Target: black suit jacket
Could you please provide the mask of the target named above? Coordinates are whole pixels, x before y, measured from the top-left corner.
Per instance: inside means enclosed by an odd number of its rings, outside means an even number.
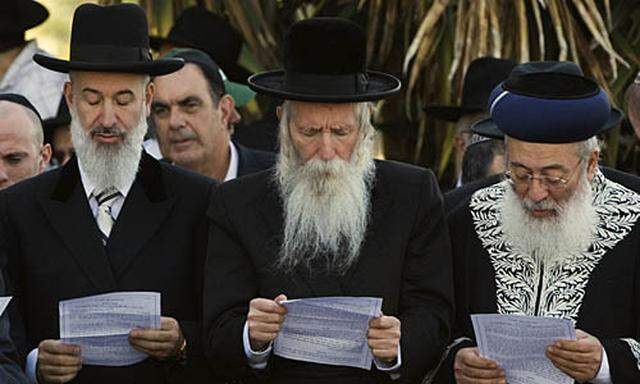
[[[249,148],[234,142],[238,152],[238,156],[239,160],[238,165],[238,177],[240,177],[255,173],[272,167],[275,163],[276,159],[276,154],[274,153]]]
[[[235,378],[251,375],[243,349],[242,334],[250,299],[258,297],[273,298],[283,292],[289,299],[326,296],[371,296],[383,298],[383,313],[398,317],[402,323],[401,351],[402,355],[401,382],[417,382],[429,368],[435,367],[445,346],[452,316],[452,285],[450,247],[442,209],[442,200],[435,178],[431,172],[417,167],[390,162],[377,162],[368,232],[358,261],[343,277],[316,271],[313,275],[304,266],[288,274],[274,268],[282,240],[283,209],[272,171],[266,171],[225,183],[215,193],[208,214],[212,220],[209,239],[210,245],[205,269],[204,320],[206,339],[205,350],[212,366]],[[273,355],[269,359],[267,371],[259,376],[273,383],[336,383],[389,382],[389,375],[380,371],[320,365],[284,359]]]
[[[105,248],[100,241],[98,229],[81,182],[76,158],[63,167],[18,184],[0,193],[0,252],[8,256],[9,263],[8,274],[16,301],[12,329],[20,354],[24,357],[44,339],[59,339],[58,301],[113,291],[156,291],[161,293],[162,315],[177,319],[188,343],[190,355],[189,364],[184,369],[176,364],[148,359],[133,366],[118,368],[85,366],[74,381],[78,383],[132,383],[198,382],[207,380],[203,364],[198,365],[201,355],[201,272],[204,261],[207,225],[205,213],[212,187],[212,181],[156,160],[143,153],[139,172],[127,197]]]
[[[5,310],[5,313],[0,316],[0,383],[7,384],[27,384],[28,380],[22,371],[17,361],[17,357],[15,348],[10,338],[9,316]],[[0,276],[0,295],[4,296],[5,291],[4,280],[1,274]]]

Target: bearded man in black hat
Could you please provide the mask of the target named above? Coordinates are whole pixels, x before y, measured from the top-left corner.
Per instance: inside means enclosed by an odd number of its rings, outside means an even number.
[[[39,48],[35,40],[25,42],[25,31],[42,24],[49,16],[47,9],[38,2],[31,0],[1,0],[0,5],[0,93],[14,93],[24,95],[34,106],[43,119],[51,118],[56,115],[57,103],[62,94],[62,87],[67,78],[65,74],[52,71],[37,65],[32,59],[34,54],[47,54]]]
[[[507,179],[475,191],[466,203],[457,206],[448,218],[453,245],[456,298],[456,338],[440,373],[440,382],[473,383],[483,382],[504,383],[509,381],[508,375],[497,362],[481,357],[476,347],[470,314],[492,313],[563,318],[572,321],[577,328],[575,340],[558,340],[545,350],[546,357],[562,372],[580,383],[634,383],[640,381],[640,262],[637,251],[640,244],[640,194],[633,190],[639,183],[635,176],[618,174],[617,182],[605,176],[598,165],[599,150],[596,136],[620,121],[622,114],[611,106],[605,93],[594,81],[584,76],[575,64],[564,62],[534,62],[517,66],[508,79],[496,87],[489,98],[490,120],[476,123],[475,131],[487,131],[489,126],[495,126],[505,134]]]
[[[212,224],[209,239],[217,244],[209,249],[205,271],[204,311],[207,352],[211,366],[223,368],[231,376],[264,374],[269,383],[334,383],[389,382],[394,378],[414,382],[435,365],[446,343],[452,311],[449,242],[443,216],[441,196],[434,175],[428,170],[398,163],[372,160],[373,131],[370,101],[390,96],[399,90],[400,82],[391,75],[365,70],[366,40],[362,29],[352,22],[334,18],[313,18],[293,24],[285,40],[285,69],[258,74],[248,80],[256,91],[286,99],[278,111],[280,122],[280,152],[275,171],[265,171],[226,183],[218,190],[208,211]],[[375,361],[369,369],[324,365],[283,358],[272,354],[272,345],[287,315],[280,301],[286,298],[310,298],[323,296],[365,296],[382,297],[382,315],[371,320],[366,338]]]
[[[0,255],[8,257],[10,283],[16,300],[12,331],[22,357],[27,356],[27,373],[37,382],[118,383],[179,383],[210,382],[204,370],[198,371],[200,351],[200,277],[206,245],[206,224],[204,213],[210,196],[211,184],[209,180],[155,160],[141,150],[154,89],[148,77],[166,74],[180,69],[184,63],[178,59],[153,61],[149,53],[146,16],[139,6],[131,4],[103,7],[84,3],[76,9],[73,20],[70,62],[36,54],[34,60],[44,67],[71,75],[64,89],[71,116],[71,134],[77,155],[63,167],[5,190],[0,197]],[[142,362],[124,367],[84,366],[81,347],[59,341],[58,305],[60,300],[92,295],[112,291],[153,291],[161,293],[161,329],[135,329],[129,333],[131,347],[148,355]]]

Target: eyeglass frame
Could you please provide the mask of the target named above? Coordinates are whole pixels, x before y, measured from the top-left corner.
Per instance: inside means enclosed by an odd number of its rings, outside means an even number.
[[[514,181],[511,170],[508,170],[503,173],[504,178],[515,188],[526,186],[530,187],[535,179],[539,180],[540,182],[547,190],[559,192],[565,190],[567,185],[573,178],[577,172],[585,158],[581,157],[579,161],[570,173],[570,174],[565,177],[557,177],[541,174],[540,176],[536,176],[532,173],[528,172],[526,174],[526,179],[522,181]],[[549,184],[550,179],[551,181],[561,183],[557,185]]]

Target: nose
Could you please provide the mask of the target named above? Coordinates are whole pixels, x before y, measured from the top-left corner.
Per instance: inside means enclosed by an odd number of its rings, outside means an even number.
[[[336,150],[330,132],[323,132],[321,138],[320,146],[318,155],[321,159],[326,161],[331,160],[336,157]]]
[[[179,111],[179,110],[171,108],[169,111],[169,127],[172,129],[180,129],[184,127],[184,119],[182,115]]]
[[[527,194],[528,198],[535,202],[538,202],[543,200],[549,196],[549,192],[547,187],[538,179],[534,178],[531,182],[528,188]]]
[[[111,127],[116,125],[117,119],[115,111],[112,104],[113,103],[105,102],[102,107],[102,111],[99,122],[102,126],[107,127]]]

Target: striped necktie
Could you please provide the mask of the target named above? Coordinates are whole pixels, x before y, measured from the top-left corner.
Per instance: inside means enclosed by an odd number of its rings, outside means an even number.
[[[103,245],[107,245],[106,244],[115,221],[111,213],[111,208],[117,197],[121,195],[119,191],[113,187],[109,187],[94,195],[98,203],[98,210],[96,218],[97,224],[100,231]]]

